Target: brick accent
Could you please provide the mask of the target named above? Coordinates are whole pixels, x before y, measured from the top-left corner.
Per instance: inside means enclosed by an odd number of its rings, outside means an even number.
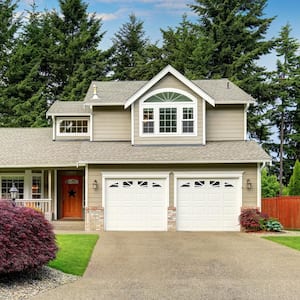
[[[104,208],[96,207],[87,207],[85,211],[85,230],[88,231],[104,231]]]
[[[174,231],[172,232],[176,231],[176,207],[168,207],[168,231]]]

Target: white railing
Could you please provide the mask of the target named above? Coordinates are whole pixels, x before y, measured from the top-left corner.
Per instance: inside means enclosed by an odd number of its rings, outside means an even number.
[[[29,207],[34,209],[43,213],[45,217],[48,221],[51,221],[52,217],[51,208],[51,199],[16,199],[15,201],[17,206],[22,207]]]

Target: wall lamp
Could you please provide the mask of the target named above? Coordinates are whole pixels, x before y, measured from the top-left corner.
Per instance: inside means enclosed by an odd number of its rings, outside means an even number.
[[[250,190],[252,189],[252,184],[250,180],[251,179],[247,179],[247,189]]]
[[[97,180],[94,180],[94,182],[92,184],[93,189],[96,190],[98,188],[98,184]]]

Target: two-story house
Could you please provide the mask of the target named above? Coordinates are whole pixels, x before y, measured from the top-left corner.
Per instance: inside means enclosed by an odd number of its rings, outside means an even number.
[[[10,198],[9,190],[14,183],[18,190],[18,205],[34,205],[44,211],[47,218],[54,220],[85,219],[85,230],[120,230],[165,231],[169,230],[188,231],[232,231],[240,229],[238,218],[242,207],[260,207],[260,169],[270,158],[255,141],[247,141],[247,109],[255,100],[227,79],[211,80],[190,80],[168,65],[150,81],[120,81],[92,82],[83,102],[56,101],[47,112],[47,117],[52,118],[53,128],[26,128],[0,129],[1,152],[0,165],[1,198]]]

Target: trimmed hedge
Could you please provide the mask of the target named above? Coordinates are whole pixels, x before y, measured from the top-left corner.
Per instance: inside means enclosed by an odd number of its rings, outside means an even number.
[[[46,264],[55,258],[58,249],[55,242],[55,236],[53,232],[52,225],[46,220],[42,214],[30,208],[20,207],[15,207],[8,201],[0,200],[0,274],[5,274],[15,272],[25,271],[38,268]]]

